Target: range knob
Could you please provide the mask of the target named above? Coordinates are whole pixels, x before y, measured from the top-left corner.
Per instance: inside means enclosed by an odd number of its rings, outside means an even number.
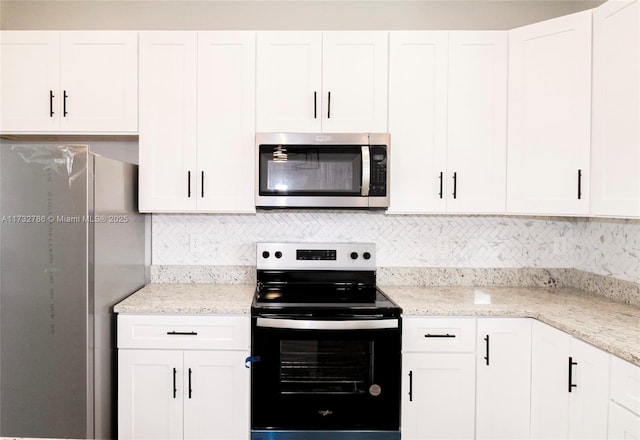
[[[350,255],[351,259],[355,260],[356,259],[358,258],[358,253],[356,252],[352,252]]]
[[[262,253],[262,257],[266,259],[267,258],[269,258],[270,254],[268,251],[263,251]]]
[[[365,252],[363,253],[363,257],[365,260],[369,260],[371,258],[371,254],[369,252]]]
[[[274,254],[277,259],[280,259],[282,256],[282,252],[280,251],[276,251],[275,254]]]

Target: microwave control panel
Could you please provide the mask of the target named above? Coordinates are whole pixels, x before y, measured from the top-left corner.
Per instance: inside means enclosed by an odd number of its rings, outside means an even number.
[[[371,170],[369,196],[387,196],[387,152],[385,147],[372,145],[370,148]]]

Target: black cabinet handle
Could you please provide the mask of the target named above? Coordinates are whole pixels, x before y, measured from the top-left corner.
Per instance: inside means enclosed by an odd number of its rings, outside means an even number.
[[[198,333],[194,331],[188,332],[184,332],[171,331],[167,332],[167,335],[197,335]]]
[[[328,95],[328,106],[327,118],[330,119],[331,100],[331,93],[329,90]]]
[[[176,379],[177,373],[177,369],[175,368],[173,368],[173,398],[175,399],[177,396],[177,383]]]
[[[572,372],[573,366],[577,365],[577,362],[573,362],[573,358],[569,356],[568,363],[568,392],[570,393],[572,392],[572,388],[577,387],[577,385],[572,383]]]
[[[428,333],[423,336],[426,338],[454,338],[457,336],[448,333],[444,334],[432,334]]]
[[[409,394],[408,392],[409,397],[409,401],[412,402],[413,396],[413,372],[411,371],[409,371]]]
[[[66,90],[64,90],[63,93],[63,117],[66,117],[68,114],[66,104],[67,106],[67,100],[68,96]]]
[[[485,339],[484,337],[484,340],[486,344],[486,356],[483,358],[487,361],[486,362],[487,367],[490,363],[489,356],[490,344],[489,339],[489,335],[486,335]]]
[[[192,172],[188,171],[188,198],[192,197],[191,196],[191,173]]]
[[[204,171],[201,171],[201,198],[204,198],[204,181],[205,183],[204,176]]]
[[[582,194],[581,182],[582,180],[582,173],[581,169],[578,169],[578,197],[577,197],[580,201]]]
[[[49,95],[50,113],[50,117],[52,117],[54,116],[53,103],[53,98],[55,97],[52,90],[51,89]]]
[[[190,367],[188,370],[188,398],[191,399],[192,397],[192,370]]]
[[[458,198],[457,197],[457,172],[454,172],[453,175],[453,192],[452,194],[454,199]]]
[[[440,172],[439,177],[439,198],[442,199],[443,197],[443,172]]]
[[[314,119],[317,119],[317,91],[314,91]]]

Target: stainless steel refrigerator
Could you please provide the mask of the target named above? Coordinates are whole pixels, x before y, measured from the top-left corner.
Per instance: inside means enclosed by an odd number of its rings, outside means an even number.
[[[137,213],[137,166],[97,155],[87,146],[38,145],[3,141],[0,148],[0,437],[95,438],[116,438],[116,379],[115,320],[112,309],[115,304],[144,285],[148,277],[147,218]]]

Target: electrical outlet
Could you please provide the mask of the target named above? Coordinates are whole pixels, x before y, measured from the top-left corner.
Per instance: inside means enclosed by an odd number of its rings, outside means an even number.
[[[566,237],[561,236],[559,237],[555,237],[553,242],[554,248],[554,255],[561,256],[567,255],[566,254],[567,250],[567,246]]]

